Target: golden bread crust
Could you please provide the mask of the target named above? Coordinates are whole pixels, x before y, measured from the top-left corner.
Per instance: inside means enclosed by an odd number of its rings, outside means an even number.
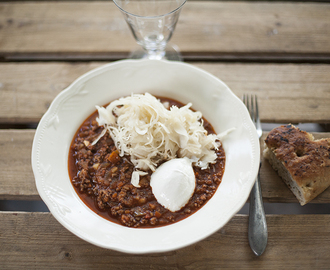
[[[281,162],[283,166],[291,176],[291,181],[295,181],[297,185],[300,189],[305,202],[304,204],[314,198],[326,189],[330,184],[330,139],[314,140],[313,135],[299,129],[292,125],[284,125],[274,129],[270,132],[265,140],[265,146],[274,154],[276,159]],[[286,184],[288,181],[286,178]]]

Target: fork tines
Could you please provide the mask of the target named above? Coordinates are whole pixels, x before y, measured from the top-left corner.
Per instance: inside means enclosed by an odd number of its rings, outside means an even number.
[[[254,122],[259,118],[258,103],[257,99],[257,95],[252,95],[244,94],[243,97],[243,102],[246,106],[250,114],[251,118]]]

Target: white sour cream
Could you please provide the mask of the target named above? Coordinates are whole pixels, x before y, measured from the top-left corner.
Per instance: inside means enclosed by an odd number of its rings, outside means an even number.
[[[175,212],[179,210],[186,205],[189,200],[193,194],[195,189],[196,184],[194,172],[192,166],[192,161],[187,158],[175,158],[164,163],[156,169],[156,170],[151,176],[151,180],[150,184],[152,188],[153,193],[158,202],[164,207],[168,209],[173,212]]]

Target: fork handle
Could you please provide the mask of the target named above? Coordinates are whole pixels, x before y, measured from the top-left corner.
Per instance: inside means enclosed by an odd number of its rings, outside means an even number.
[[[260,256],[264,251],[266,247],[268,238],[268,232],[266,220],[262,198],[260,183],[260,177],[259,172],[256,181],[252,189],[250,196],[249,218],[248,237],[250,246],[255,255]]]

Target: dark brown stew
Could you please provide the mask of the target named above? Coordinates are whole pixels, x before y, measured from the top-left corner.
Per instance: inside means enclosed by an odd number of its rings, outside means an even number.
[[[166,225],[179,221],[194,213],[202,207],[213,195],[221,182],[225,165],[225,154],[222,146],[216,151],[217,157],[216,163],[210,165],[208,169],[202,170],[197,167],[193,167],[196,178],[196,186],[194,194],[185,207],[176,212],[171,212],[159,204],[156,200],[149,184],[151,174],[151,170],[148,175],[140,177],[140,188],[134,187],[130,182],[132,173],[134,168],[128,156],[120,157],[118,152],[108,132],[93,146],[90,144],[96,139],[103,129],[103,127],[99,127],[96,121],[97,111],[85,120],[76,133],[71,144],[69,155],[69,174],[74,188],[81,199],[87,206],[99,215],[110,221],[115,222],[130,227],[154,227]],[[170,106],[175,105],[179,107],[184,105],[169,98],[159,98],[163,102],[169,102]],[[210,133],[215,133],[213,128],[207,120],[203,119],[205,129]]]

